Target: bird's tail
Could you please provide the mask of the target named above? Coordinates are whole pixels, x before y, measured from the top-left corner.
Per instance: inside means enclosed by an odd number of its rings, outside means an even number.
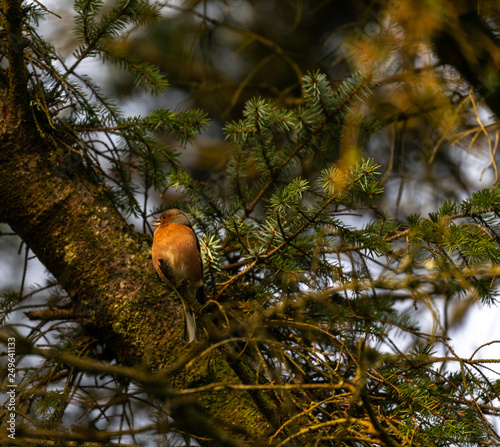
[[[195,315],[193,311],[185,309],[184,312],[184,339],[188,344],[194,341],[199,342],[199,335]]]

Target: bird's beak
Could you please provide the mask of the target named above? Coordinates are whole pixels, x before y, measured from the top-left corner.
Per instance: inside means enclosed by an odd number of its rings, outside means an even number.
[[[160,218],[156,219],[152,222],[156,222],[152,224],[153,226],[158,227],[159,227],[161,223],[160,222]]]

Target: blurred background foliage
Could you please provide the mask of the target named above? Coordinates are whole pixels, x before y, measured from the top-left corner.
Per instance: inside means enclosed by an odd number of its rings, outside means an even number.
[[[361,69],[379,83],[372,98],[364,104],[365,112],[384,124],[384,129],[369,144],[364,155],[375,159],[383,166],[387,198],[383,206],[395,217],[432,210],[446,198],[463,198],[479,187],[490,186],[499,179],[491,155],[496,148],[498,126],[495,114],[500,108],[500,48],[496,35],[500,6],[498,2],[484,1],[300,1],[239,0],[232,1],[163,2],[164,19],[154,27],[139,31],[115,42],[115,51],[132,53],[159,67],[179,93],[177,107],[199,107],[208,112],[214,124],[211,130],[196,142],[189,162],[192,173],[200,179],[212,178],[224,167],[230,152],[220,133],[224,120],[240,118],[245,101],[256,96],[272,100],[279,106],[292,106],[302,103],[301,76],[310,70],[320,68],[336,86],[350,73]],[[137,102],[136,91],[132,80],[124,73],[112,72],[110,76],[110,88],[125,101]],[[171,90],[165,97],[153,101],[167,101],[170,107],[173,99]]]
[[[500,50],[495,34],[500,6],[498,2],[480,1],[388,1],[243,1],[165,2],[165,19],[153,28],[116,43],[116,51],[130,51],[156,65],[167,74],[171,85],[183,92],[179,107],[196,106],[208,111],[215,124],[213,133],[198,141],[197,161],[192,167],[201,178],[223,168],[227,151],[218,136],[219,122],[240,117],[245,101],[255,96],[271,99],[281,107],[301,104],[300,77],[309,70],[319,68],[337,85],[349,74],[360,69],[370,74],[380,85],[367,105],[369,114],[385,124],[385,128],[368,148],[368,154],[384,165],[393,213],[402,208],[402,215],[432,207],[446,198],[467,194],[483,180],[481,187],[497,180],[495,167],[486,168],[490,159],[489,144],[495,145],[496,120],[491,114],[499,110],[500,70]],[[125,98],[135,93],[130,78],[113,73],[113,89]],[[474,106],[470,92],[478,93],[483,100]],[[393,201],[394,193],[404,200]],[[483,126],[492,131],[486,135]]]
[[[97,76],[106,82],[109,94],[120,100],[125,112],[135,113],[138,109],[147,113],[156,107],[187,108],[198,107],[208,112],[214,125],[186,151],[184,159],[191,173],[198,179],[220,179],[231,150],[223,139],[221,129],[225,121],[240,118],[245,101],[256,96],[271,100],[279,106],[292,107],[304,101],[299,79],[309,70],[318,69],[327,74],[333,85],[338,85],[349,74],[361,69],[379,83],[371,100],[364,104],[365,112],[384,124],[384,128],[367,146],[365,157],[373,157],[384,167],[387,199],[383,205],[395,217],[415,212],[427,212],[447,198],[463,198],[479,187],[489,186],[499,178],[490,154],[495,150],[497,125],[495,115],[500,111],[500,47],[497,36],[500,4],[488,0],[386,1],[240,0],[218,0],[214,1],[176,1],[156,2],[162,9],[163,18],[156,25],[132,30],[113,41],[112,50],[118,55],[126,53],[135,55],[156,66],[167,76],[172,88],[160,98],[147,96],[136,87],[132,77],[115,66]],[[69,55],[76,45],[71,32],[71,22],[55,18],[46,32],[57,34],[56,48]],[[71,14],[69,4],[48,4],[61,18]]]

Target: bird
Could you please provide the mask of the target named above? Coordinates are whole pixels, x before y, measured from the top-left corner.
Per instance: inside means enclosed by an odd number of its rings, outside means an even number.
[[[191,298],[196,298],[202,305],[205,300],[203,284],[203,268],[199,242],[190,221],[184,212],[178,209],[170,209],[163,212],[159,218],[154,220],[153,226],[157,227],[154,233],[152,249],[152,258],[154,266],[160,278],[174,290],[181,300],[184,311],[184,340],[188,343],[199,340],[199,336],[195,314],[192,308],[162,271],[160,259],[166,262],[178,279],[188,278],[187,292]]]

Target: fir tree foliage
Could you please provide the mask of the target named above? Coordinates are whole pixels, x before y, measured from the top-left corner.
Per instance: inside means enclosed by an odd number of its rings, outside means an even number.
[[[128,33],[135,29],[157,22],[160,17],[159,7],[143,0],[116,1],[110,9],[102,1],[84,0],[74,2],[75,16],[75,34],[81,43],[68,63],[37,32],[31,24],[48,12],[36,5],[29,9],[26,19],[31,38],[27,41],[27,64],[30,70],[33,112],[41,135],[56,142],[61,148],[61,154],[53,155],[55,167],[63,176],[81,165],[91,166],[123,212],[145,217],[147,201],[138,205],[137,196],[141,193],[148,193],[149,188],[162,189],[168,184],[164,173],[174,166],[178,166],[177,151],[160,143],[157,137],[158,131],[169,134],[182,143],[190,142],[207,124],[206,114],[198,109],[177,113],[164,109],[155,110],[149,116],[123,117],[119,109],[87,75],[81,73],[80,67],[86,59],[98,57],[127,71],[134,77],[137,85],[149,94],[161,94],[168,86],[167,79],[155,66],[139,60],[120,49]],[[138,189],[134,182],[136,176],[141,180],[142,188]]]
[[[304,105],[295,110],[279,109],[261,98],[248,101],[241,120],[226,125],[226,136],[236,146],[229,168],[231,195],[227,203],[201,205],[207,193],[185,182],[186,190],[204,228],[221,237],[221,269],[213,286],[219,300],[226,301],[233,332],[246,334],[246,349],[258,351],[267,378],[299,386],[304,377],[321,384],[339,384],[349,397],[340,392],[290,393],[289,397],[306,427],[301,446],[313,442],[328,445],[406,445],[474,445],[498,438],[485,416],[496,415],[497,384],[486,375],[485,365],[457,357],[444,330],[429,333],[417,318],[421,308],[434,312],[434,302],[441,300],[451,302],[470,297],[494,304],[496,297],[495,277],[498,271],[498,189],[480,191],[462,203],[445,202],[439,210],[427,218],[409,215],[406,227],[385,215],[375,216],[377,199],[383,191],[379,183],[380,167],[369,158],[346,166],[340,159],[318,166],[316,181],[298,176],[311,154],[332,155],[349,149],[343,145],[343,135],[356,127],[360,144],[379,127],[372,119],[353,115],[354,103],[366,97],[369,83],[361,74],[353,76],[334,92],[323,74],[315,73],[303,77]],[[407,339],[408,351],[403,352],[397,338]],[[400,311],[403,303],[410,303],[414,313]],[[364,431],[363,423],[376,428],[377,435]],[[449,354],[439,357],[435,350],[443,350]],[[450,365],[460,364],[460,374]],[[344,422],[332,422],[348,414]]]
[[[499,273],[500,189],[482,190],[461,203],[446,202],[429,217],[409,216],[405,225],[379,212],[377,199],[381,195],[380,166],[373,160],[356,156],[380,124],[358,112],[374,85],[364,73],[356,73],[335,89],[320,71],[303,76],[303,100],[300,108],[280,108],[261,97],[248,101],[239,120],[225,124],[225,138],[233,144],[233,154],[226,171],[231,190],[225,198],[217,196],[213,183],[196,181],[180,166],[176,151],[160,143],[156,133],[166,132],[186,143],[208,124],[204,112],[194,110],[178,113],[160,109],[145,117],[125,117],[90,78],[79,73],[78,68],[86,58],[97,57],[120,66],[135,75],[138,86],[155,95],[164,91],[168,83],[157,69],[120,51],[123,32],[158,20],[159,8],[141,0],[117,1],[110,10],[100,0],[75,1],[76,33],[81,42],[70,66],[37,34],[34,24],[45,11],[36,5],[29,11],[25,26],[32,32],[26,48],[32,110],[41,136],[56,142],[62,153],[50,154],[61,176],[76,174],[81,167],[106,189],[122,213],[140,215],[146,228],[149,215],[147,196],[173,186],[184,191],[184,206],[199,233],[208,302],[200,311],[200,324],[214,327],[205,350],[196,352],[197,360],[213,368],[213,351],[226,348],[235,363],[253,371],[252,381],[237,368],[240,380],[253,391],[265,390],[278,415],[275,422],[260,399],[255,406],[270,419],[269,430],[261,439],[269,445],[365,446],[374,445],[399,446],[498,445],[500,437],[488,418],[498,417],[499,382],[489,377],[489,361],[457,356],[436,306],[470,299],[496,303],[496,278]],[[29,429],[61,431],[73,422],[83,425],[96,439],[120,442],[127,436],[172,429],[171,424],[155,425],[146,430],[135,425],[134,410],[153,408],[142,387],[146,371],[132,381],[130,369],[113,368],[90,378],[68,362],[46,357],[41,364],[28,368],[20,388],[26,397],[18,409]],[[105,357],[98,341],[70,327],[44,322],[32,329],[27,339],[75,357]],[[13,311],[25,309],[26,304],[10,293],[0,307],[3,324]],[[64,299],[51,283],[54,299],[49,305],[65,310]],[[425,310],[434,318],[434,328],[429,328],[421,317]],[[105,432],[112,422],[122,431]],[[42,356],[43,352],[32,347],[30,354]],[[140,206],[138,196],[147,198]]]

